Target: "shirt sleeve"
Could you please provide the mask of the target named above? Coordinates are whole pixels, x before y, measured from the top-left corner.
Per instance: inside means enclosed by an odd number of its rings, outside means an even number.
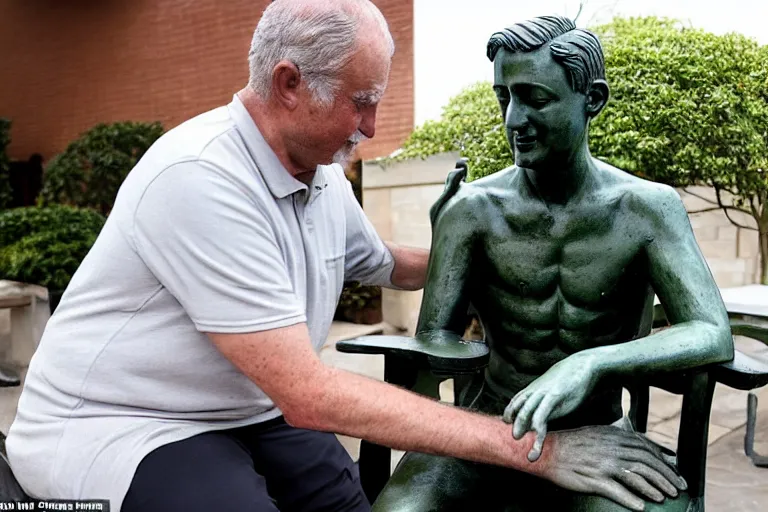
[[[149,184],[138,204],[133,219],[133,237],[139,254],[159,281],[178,301],[200,331],[227,333],[250,332],[282,327],[306,321],[305,310],[297,299],[274,230],[267,216],[245,190],[212,164],[199,161],[174,164],[164,171]]]
[[[346,178],[341,167],[336,165],[343,189],[346,230],[345,281],[357,281],[365,285],[392,287],[391,276],[395,262],[390,252],[372,225],[355,197],[350,183]]]

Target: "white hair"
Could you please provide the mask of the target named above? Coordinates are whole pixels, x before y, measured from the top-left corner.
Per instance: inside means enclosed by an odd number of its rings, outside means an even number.
[[[269,98],[272,81],[272,73],[276,65],[283,60],[291,61],[299,70],[303,79],[318,103],[325,105],[331,105],[340,85],[339,76],[343,68],[350,60],[356,47],[358,30],[366,15],[376,23],[384,34],[391,56],[394,52],[394,43],[385,19],[377,7],[368,0],[348,0],[339,6],[314,6],[286,0],[276,0],[266,8],[254,32],[249,53],[249,67],[250,71],[249,86],[264,99]]]

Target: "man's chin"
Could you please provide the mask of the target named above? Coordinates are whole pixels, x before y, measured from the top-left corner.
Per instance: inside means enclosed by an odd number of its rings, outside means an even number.
[[[351,150],[346,148],[344,148],[338,151],[333,155],[331,163],[338,164],[344,167],[350,162],[354,153],[354,146]]]

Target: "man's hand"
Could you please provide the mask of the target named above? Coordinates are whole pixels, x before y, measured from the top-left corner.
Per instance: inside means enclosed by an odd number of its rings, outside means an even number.
[[[536,431],[536,439],[528,457],[532,462],[540,457],[543,443],[547,433],[547,424],[549,420],[565,416],[575,410],[589,395],[598,377],[592,357],[583,353],[576,353],[552,366],[549,370],[513,397],[503,414],[503,420],[507,423],[514,423],[513,432],[514,439],[520,439],[529,431]]]
[[[595,494],[609,498],[630,509],[640,511],[644,510],[644,501],[632,493],[656,502],[661,502],[667,497],[676,498],[679,490],[687,490],[687,484],[674,468],[661,459],[661,450],[642,435],[610,426],[598,426],[551,433],[542,460],[546,467],[541,476],[564,488],[581,493]]]

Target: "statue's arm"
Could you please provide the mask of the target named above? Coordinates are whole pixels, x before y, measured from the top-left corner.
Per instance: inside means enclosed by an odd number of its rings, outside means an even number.
[[[733,344],[726,310],[716,284],[696,241],[685,209],[677,193],[669,187],[659,187],[643,203],[642,212],[650,222],[647,255],[651,284],[666,312],[672,327],[638,340],[615,346],[593,348],[600,374],[638,375],[678,370],[729,360],[733,357]]]
[[[427,342],[440,343],[448,343],[460,340],[465,330],[470,296],[470,286],[472,270],[473,251],[482,230],[477,220],[480,206],[476,198],[466,193],[453,192],[457,195],[444,203],[434,219],[432,244],[425,287],[417,327],[417,339]]]

